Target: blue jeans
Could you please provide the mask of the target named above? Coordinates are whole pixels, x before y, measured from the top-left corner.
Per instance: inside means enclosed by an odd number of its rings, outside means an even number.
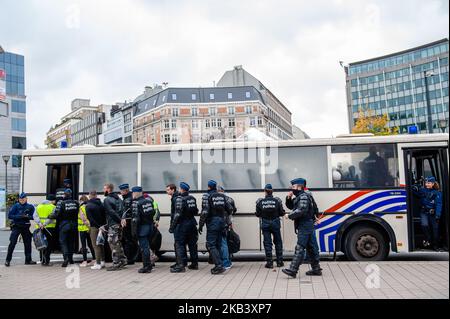
[[[283,259],[283,251],[281,231],[281,224],[279,218],[271,219],[261,219],[261,228],[263,235],[263,241],[265,252],[267,262],[268,261],[272,261],[272,235],[273,237],[273,244],[275,245],[276,257],[278,262],[281,262]]]
[[[223,231],[225,227],[225,223],[224,218],[220,217],[211,217],[207,222],[207,231],[206,238],[207,244],[206,244],[213,261],[216,267],[223,267],[223,263],[221,254],[222,239],[223,235]]]
[[[176,227],[174,233],[177,262],[181,266],[187,265],[187,257],[186,244],[189,248],[189,250],[191,261],[194,265],[198,263],[198,250],[197,246],[198,238],[198,234],[196,226],[197,224],[195,218],[190,218],[192,219],[182,220]]]
[[[437,248],[439,239],[439,223],[436,219],[435,215],[428,214],[424,212],[421,212],[421,224],[422,228],[425,238],[425,240],[432,244],[434,248]]]
[[[222,238],[221,247],[221,254],[223,262],[223,267],[230,267],[232,264],[229,253],[228,246],[227,234],[226,230],[223,234]]]
[[[139,226],[138,233],[138,240],[142,255],[142,258],[144,267],[151,267],[150,252],[150,244],[153,232],[153,224],[144,224]]]

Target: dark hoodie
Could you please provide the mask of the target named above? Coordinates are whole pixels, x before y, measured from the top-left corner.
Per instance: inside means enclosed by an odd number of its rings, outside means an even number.
[[[107,195],[107,196],[104,200],[104,206],[106,215],[106,219],[108,227],[115,225],[120,225],[123,212],[123,204],[117,193],[111,193]]]
[[[91,226],[98,228],[106,224],[105,210],[103,205],[100,199],[98,198],[94,198],[87,201],[86,206],[86,214]]]

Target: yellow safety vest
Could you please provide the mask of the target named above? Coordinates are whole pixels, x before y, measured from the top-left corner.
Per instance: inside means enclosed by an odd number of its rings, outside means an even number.
[[[53,211],[55,209],[55,205],[54,205],[50,203],[45,204],[41,203],[43,204],[39,204],[36,209],[37,213],[42,224],[43,224],[47,221],[48,217]],[[54,228],[56,227],[56,223],[54,222],[52,222],[45,226],[48,228]],[[38,224],[37,226],[36,224],[36,228],[39,228]]]
[[[84,232],[89,231],[89,226],[86,226],[83,222],[83,221],[80,216],[80,212],[79,211],[78,218],[78,231],[80,232]],[[80,206],[80,211],[82,211],[83,212],[86,219],[87,219],[86,211],[86,207],[87,206],[84,205]]]

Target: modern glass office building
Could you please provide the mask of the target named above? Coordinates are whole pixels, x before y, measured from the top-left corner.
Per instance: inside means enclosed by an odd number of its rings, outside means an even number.
[[[2,108],[6,110],[0,114],[0,156],[9,156],[8,167],[8,192],[15,192],[19,191],[20,178],[21,156],[22,150],[27,148],[26,137],[26,101],[24,83],[25,83],[24,74],[24,56],[4,51],[0,46],[0,73],[5,85],[5,94],[1,94]],[[5,163],[0,158],[0,187],[5,187]]]
[[[408,127],[417,127],[418,133],[429,133],[448,132],[449,106],[449,42],[447,38],[438,41],[396,53],[363,61],[351,63],[345,68],[348,114],[350,133],[358,117],[360,109],[364,111],[371,110],[371,114],[379,115],[388,114],[390,127],[398,127],[400,133],[408,133]]]

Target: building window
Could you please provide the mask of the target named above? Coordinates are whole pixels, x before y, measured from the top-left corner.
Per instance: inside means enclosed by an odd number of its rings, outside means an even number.
[[[231,92],[228,92],[228,99],[232,99],[233,97]]]
[[[196,120],[192,120],[192,128],[194,129],[198,129],[198,121]]]
[[[248,91],[246,91],[245,96],[246,98],[250,98],[251,96],[250,92]]]
[[[216,127],[217,126],[217,122],[216,119],[211,119],[211,127]]]
[[[256,117],[250,117],[250,126],[254,127],[256,123],[255,118]]]
[[[20,155],[12,155],[12,167],[19,168],[22,166],[22,156]]]
[[[177,121],[176,120],[172,120],[171,123],[171,125],[172,129],[177,127]]]
[[[178,117],[179,113],[179,112],[178,108],[173,108],[172,111],[172,116],[174,117]]]
[[[164,127],[165,129],[169,129],[170,128],[170,124],[169,120],[164,120]]]
[[[191,108],[191,116],[198,116],[198,109],[196,107],[192,107],[194,108]]]
[[[217,127],[222,127],[222,123],[220,118],[218,119],[217,120]]]
[[[210,121],[211,120],[207,119],[205,121],[205,126],[206,128],[210,128]]]
[[[213,115],[212,116],[216,115],[216,108],[214,107],[210,107],[209,110],[209,115]]]
[[[24,137],[17,137],[13,136],[12,139],[12,148],[15,149],[26,149],[26,138]]]
[[[257,120],[258,118],[258,126],[262,126],[263,124],[262,117],[258,117]]]
[[[194,93],[192,95],[191,93],[191,98],[194,102],[197,98],[197,95]]]
[[[172,100],[177,100],[177,96],[174,92],[171,96],[172,96]]]
[[[235,108],[233,106],[229,106],[228,109],[228,115],[234,115],[235,113]]]
[[[24,132],[26,132],[26,120],[24,119],[12,118],[12,130]]]
[[[165,94],[162,98],[162,101],[165,102],[166,100],[166,96]]]
[[[164,134],[164,143],[166,144],[170,144],[170,134]]]
[[[235,127],[235,119],[233,118],[229,118],[228,121],[228,126],[231,127]]]
[[[172,137],[172,143],[178,143],[178,136],[175,134],[173,134]]]
[[[215,98],[214,93],[210,93],[209,98],[210,96],[210,100],[214,100]]]
[[[11,110],[12,112],[21,113],[26,113],[26,105],[25,101],[13,100],[11,100]]]
[[[246,106],[245,109],[245,113],[247,114],[251,114],[252,112],[252,106]]]

